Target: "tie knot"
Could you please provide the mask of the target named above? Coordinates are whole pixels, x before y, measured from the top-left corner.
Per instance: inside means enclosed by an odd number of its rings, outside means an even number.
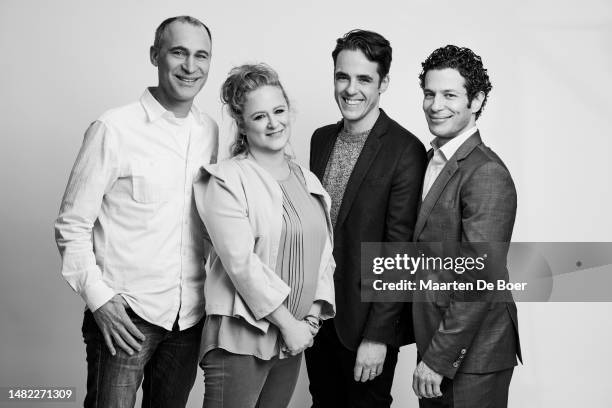
[[[446,159],[444,156],[444,155],[441,150],[437,149],[436,151],[435,149],[432,159],[433,164],[440,165],[440,164],[444,164],[446,163]]]

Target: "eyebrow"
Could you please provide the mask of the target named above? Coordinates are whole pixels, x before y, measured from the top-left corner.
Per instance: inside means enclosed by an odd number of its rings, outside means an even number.
[[[363,74],[357,74],[356,76],[358,80],[368,80],[373,81],[374,79],[371,75]],[[335,77],[343,76],[344,77],[349,77],[351,76],[347,73],[343,71],[336,71],[334,74]]]
[[[169,48],[170,53],[172,51],[179,50],[189,53],[189,51],[186,47],[182,46],[178,45],[180,46],[176,46]],[[197,50],[193,53],[196,54],[204,54],[207,56],[209,56],[209,52],[206,50]]]
[[[461,93],[461,91],[456,89],[452,89],[452,88],[450,89],[444,89],[437,92],[440,92],[445,93],[449,92],[456,93]],[[425,92],[430,92],[434,93],[436,92],[431,89],[426,87],[422,89]]]
[[[264,110],[260,110],[262,111],[256,111],[250,114],[249,117],[252,117],[258,114],[265,114],[268,112]],[[287,108],[287,104],[282,104],[277,106],[272,109],[273,111],[278,109],[281,108]]]

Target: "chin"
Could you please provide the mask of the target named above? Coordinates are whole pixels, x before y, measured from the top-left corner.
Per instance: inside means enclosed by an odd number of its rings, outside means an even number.
[[[200,90],[193,90],[195,91],[186,92],[182,92],[177,95],[177,99],[182,101],[185,102],[192,102],[196,96],[199,91]]]
[[[446,136],[448,132],[443,127],[432,125],[430,125],[429,128],[430,131],[434,136],[439,137],[445,137],[445,134]]]
[[[284,152],[287,145],[287,143],[285,143],[283,144],[278,146],[274,146],[271,150],[277,153]]]
[[[357,121],[363,118],[364,117],[363,112],[357,112],[351,111],[341,110],[342,115],[344,119],[351,121]]]

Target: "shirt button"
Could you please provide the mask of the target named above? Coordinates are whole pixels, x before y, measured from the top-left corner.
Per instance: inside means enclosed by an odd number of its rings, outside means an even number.
[[[454,368],[458,368],[459,364],[459,362],[454,362],[453,365]]]
[[[464,348],[465,349],[461,349],[461,351],[460,351],[462,355],[466,354],[467,350]]]

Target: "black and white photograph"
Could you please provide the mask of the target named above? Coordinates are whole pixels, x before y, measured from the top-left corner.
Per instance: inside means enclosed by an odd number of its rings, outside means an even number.
[[[488,2],[484,1],[237,1],[226,3],[193,0],[162,2],[4,0],[0,5],[1,76],[0,87],[2,209],[0,311],[0,407],[409,408],[612,407],[607,364],[612,361],[612,159],[612,104],[607,97],[612,88],[612,3],[604,0]]]

